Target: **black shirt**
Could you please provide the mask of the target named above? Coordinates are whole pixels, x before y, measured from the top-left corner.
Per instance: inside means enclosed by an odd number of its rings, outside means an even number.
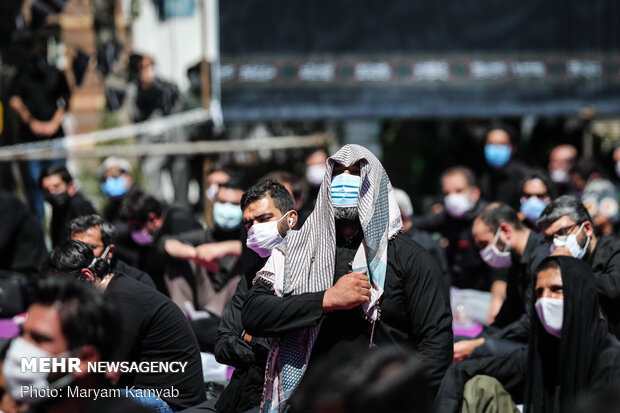
[[[381,300],[381,320],[376,324],[374,342],[378,346],[394,344],[414,347],[418,358],[427,366],[431,387],[436,388],[452,359],[453,339],[449,301],[442,286],[442,276],[435,262],[423,248],[403,235],[399,235],[388,242],[387,270],[383,296]],[[243,324],[249,334],[260,336],[275,336],[300,328],[317,326],[321,322],[321,328],[312,352],[309,369],[315,359],[321,357],[338,358],[341,353],[355,347],[361,349],[368,349],[371,330],[371,324],[365,321],[360,308],[323,313],[323,296],[325,291],[276,298],[266,282],[258,281],[251,289],[242,313]],[[360,235],[350,241],[337,240],[334,284],[343,275],[351,271],[350,265],[361,240]]]
[[[113,300],[122,316],[122,331],[119,344],[111,359],[119,361],[139,361],[187,362],[184,373],[159,373],[155,374],[139,373],[123,374],[120,379],[118,385],[149,389],[169,389],[173,386],[180,392],[178,397],[164,399],[168,404],[177,409],[188,408],[205,400],[205,394],[200,353],[196,339],[187,320],[179,308],[168,298],[154,289],[121,274],[116,274],[109,283],[105,293]]]
[[[61,242],[69,237],[69,230],[68,226],[71,220],[78,217],[97,213],[91,203],[84,197],[80,193],[76,193],[74,196],[70,197],[66,204],[61,207],[53,207],[50,234],[53,248],[55,247]]]
[[[597,239],[597,243],[595,248],[591,255],[585,257],[586,261],[590,264],[593,270],[595,282],[599,296],[601,308],[611,324],[616,324],[620,323],[620,240],[612,236],[604,236]]]
[[[150,276],[147,273],[132,266],[119,259],[117,259],[112,261],[112,271],[115,273],[121,273],[132,278],[137,280],[152,288],[156,288],[156,287]]]
[[[493,282],[498,280],[507,281],[508,271],[504,269],[496,269],[489,266],[483,261],[473,239],[472,230],[472,223],[478,215],[488,204],[484,201],[479,201],[474,207],[461,218],[454,218],[445,210],[435,214],[429,214],[419,217],[412,217],[413,226],[418,229],[433,232],[439,232],[449,241],[446,250],[449,265],[451,285],[464,289],[474,289],[482,291],[489,291]]]
[[[487,169],[482,175],[480,179],[480,187],[483,197],[490,202],[498,201],[506,204],[516,210],[520,208],[520,198],[522,194],[521,182],[527,173],[528,167],[519,161],[511,160],[504,167],[497,169]]]
[[[41,227],[37,219],[27,206],[22,203],[16,196],[4,191],[0,191],[0,237],[0,270],[14,271],[29,275],[38,274],[39,266],[47,256],[47,250],[45,246],[44,237]]]

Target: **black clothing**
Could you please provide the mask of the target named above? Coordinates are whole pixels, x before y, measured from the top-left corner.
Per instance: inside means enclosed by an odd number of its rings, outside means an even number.
[[[599,299],[601,307],[610,324],[615,325],[620,323],[620,239],[611,236],[598,237],[596,247],[592,253],[585,257],[586,262],[592,267],[595,282],[599,295]]]
[[[444,252],[437,242],[432,238],[428,232],[412,227],[404,234],[425,248],[433,258],[440,269],[443,275],[449,278],[449,266]]]
[[[155,78],[148,87],[145,89],[139,81],[138,86],[136,100],[136,105],[138,112],[135,121],[143,121],[149,119],[154,112],[158,110],[160,116],[166,116],[171,114],[179,97],[179,92],[175,85]]]
[[[220,396],[216,404],[218,411],[227,412],[243,412],[249,409],[260,405],[265,375],[265,368],[271,340],[266,338],[258,337],[252,337],[250,343],[243,340],[244,331],[242,323],[242,308],[249,290],[248,283],[267,260],[261,258],[254,269],[249,271],[238,283],[235,293],[224,312],[216,338],[215,347],[215,357],[218,362],[234,366],[235,369],[229,383]]]
[[[112,273],[121,273],[127,276],[143,283],[155,289],[156,287],[152,279],[147,273],[132,266],[119,259],[113,259],[112,264]]]
[[[187,362],[184,373],[160,373],[156,374],[140,373],[129,373],[121,375],[118,385],[149,389],[168,388],[174,387],[179,390],[179,397],[164,399],[168,404],[177,409],[191,407],[205,400],[205,392],[203,380],[201,360],[198,345],[187,320],[179,308],[169,299],[154,289],[121,274],[116,274],[109,283],[105,292],[114,302],[122,315],[120,342],[111,359],[119,361],[140,361]]]
[[[153,243],[147,247],[140,248],[139,264],[138,267],[150,275],[155,283],[158,289],[163,292],[167,291],[163,278],[167,266],[171,266],[177,268],[182,268],[182,273],[188,273],[189,269],[189,264],[183,260],[169,258],[165,252],[164,247],[166,236],[174,235],[185,232],[190,230],[202,228],[201,224],[188,212],[185,209],[174,207],[166,211],[163,223],[161,227],[154,236]]]
[[[10,93],[11,96],[19,96],[28,110],[34,118],[40,121],[50,121],[59,108],[68,109],[70,97],[70,89],[64,73],[53,66],[45,65],[42,68],[37,65],[32,65],[30,70],[23,71],[18,74],[12,86]],[[21,142],[27,142],[40,139],[33,133],[28,125],[21,123]],[[64,136],[61,126],[49,139]]]
[[[519,403],[519,381],[524,381],[523,394],[526,412],[561,412],[567,410],[577,397],[589,391],[600,390],[620,380],[620,342],[608,333],[604,320],[600,319],[598,297],[591,268],[583,261],[567,257],[557,257],[561,268],[563,288],[564,314],[561,340],[547,333],[537,315],[532,302],[531,333],[527,351],[520,350],[502,357],[487,357],[455,363],[448,370],[437,398],[441,412],[457,412],[460,406],[464,383],[475,374],[485,374],[497,378],[513,396],[515,402]]]
[[[473,209],[460,218],[454,218],[445,210],[435,214],[429,214],[419,217],[412,217],[413,226],[418,229],[430,232],[440,232],[448,241],[446,252],[450,267],[451,285],[464,289],[474,289],[482,291],[490,291],[491,285],[498,280],[506,281],[508,275],[506,269],[496,269],[489,266],[483,261],[475,244],[472,233],[472,223],[478,215],[488,204],[484,201],[479,201]]]
[[[61,242],[69,237],[69,230],[68,226],[71,220],[78,217],[97,213],[90,201],[89,201],[79,193],[75,193],[75,195],[70,197],[65,205],[58,207],[53,207],[50,232],[50,235],[53,247],[55,247]]]
[[[17,272],[29,275],[38,274],[39,266],[47,256],[47,252],[41,227],[35,215],[15,196],[5,191],[0,191],[0,235],[0,270]]]
[[[381,318],[376,324],[373,342],[379,346],[392,344],[407,345],[415,349],[418,357],[427,367],[431,388],[436,388],[452,358],[452,320],[448,299],[444,292],[441,274],[434,261],[423,248],[403,235],[399,235],[388,242],[386,276],[381,306]],[[323,291],[283,297],[275,297],[270,287],[264,282],[258,281],[251,289],[242,312],[243,324],[249,334],[265,337],[279,335],[300,328],[321,325],[308,368],[313,367],[313,361],[320,357],[337,358],[342,351],[348,351],[353,347],[367,350],[370,340],[371,324],[365,320],[359,308],[331,312],[323,315]],[[363,237],[360,230],[351,240],[344,240],[337,236],[336,245],[334,284],[343,275],[351,271],[350,264]]]
[[[528,171],[528,167],[524,164],[518,161],[510,160],[505,166],[499,169],[488,168],[482,175],[480,179],[480,187],[483,198],[491,202],[499,201],[508,205],[518,211],[520,207],[520,198],[522,194],[521,183]]]

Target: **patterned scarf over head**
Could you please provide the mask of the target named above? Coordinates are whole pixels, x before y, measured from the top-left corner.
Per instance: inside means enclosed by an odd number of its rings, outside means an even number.
[[[396,236],[402,229],[402,221],[390,181],[381,163],[368,149],[358,145],[346,145],[328,159],[326,173],[318,195],[314,210],[299,231],[289,231],[283,242],[275,248],[265,267],[257,273],[256,280],[261,280],[271,285],[276,295],[301,294],[326,290],[333,286],[335,265],[336,235],[334,209],[331,199],[331,181],[335,162],[347,167],[359,162],[361,183],[358,198],[358,214],[364,237],[353,262],[353,271],[367,270],[371,283],[371,300],[362,306],[365,316],[372,321],[377,320],[379,313],[379,301],[383,292],[387,265],[387,250],[388,240]],[[265,411],[278,411],[300,381],[306,368],[312,348],[321,327],[317,326],[292,332],[273,341],[268,358],[262,408]]]

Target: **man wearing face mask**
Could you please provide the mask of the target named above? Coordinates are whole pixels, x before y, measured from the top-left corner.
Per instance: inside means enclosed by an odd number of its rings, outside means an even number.
[[[227,303],[233,295],[240,276],[243,272],[238,268],[243,265],[251,265],[250,262],[240,262],[242,251],[242,241],[245,237],[245,230],[242,225],[242,212],[239,205],[243,194],[243,183],[237,178],[232,178],[219,185],[213,209],[214,225],[206,229],[198,229],[164,237],[163,243],[166,254],[173,258],[186,261],[192,269],[190,273],[185,272],[184,268],[176,266],[168,268],[166,275],[166,283],[172,299],[182,308],[194,308],[199,311],[206,311],[220,318]],[[190,286],[195,285],[195,290]]]
[[[126,263],[115,255],[116,246],[114,242],[115,231],[114,227],[98,215],[92,214],[76,218],[71,221],[69,225],[70,237],[75,240],[81,241],[90,246],[96,258],[102,257],[106,258],[110,263],[113,272],[120,272],[145,284],[155,289],[156,287],[150,276],[146,273]]]
[[[574,166],[578,156],[577,148],[571,144],[561,144],[552,148],[549,154],[548,170],[552,180],[558,187],[558,191],[560,195],[568,194],[571,190],[571,171]]]
[[[513,158],[517,148],[515,141],[516,137],[516,132],[509,126],[504,124],[491,127],[487,134],[484,149],[484,154],[488,167],[481,176],[480,183],[480,188],[485,199],[489,201],[498,201],[507,204],[516,210],[519,206],[520,193],[519,184],[527,172],[527,167]]]
[[[33,411],[56,412],[95,412],[99,411],[132,412],[148,412],[149,410],[124,397],[109,397],[93,398],[68,397],[68,386],[77,387],[81,389],[106,391],[112,389],[103,374],[87,372],[87,363],[110,360],[111,353],[117,341],[119,316],[110,299],[90,285],[67,277],[49,277],[38,281],[33,290],[33,297],[27,312],[28,316],[21,326],[20,336],[12,340],[3,362],[2,373],[6,382],[6,389],[14,400],[30,404]],[[72,357],[79,358],[81,372],[76,371],[67,374],[27,371],[21,372],[21,358],[48,358],[51,357],[61,358]],[[58,389],[60,397],[46,397],[45,388]],[[23,391],[24,386],[29,389],[37,389],[37,393]]]
[[[97,213],[91,203],[78,192],[73,181],[73,178],[65,166],[54,165],[45,169],[38,180],[46,201],[52,205],[52,216],[50,230],[50,235],[53,247],[68,237],[68,225],[71,220],[77,217]]]
[[[532,168],[523,179],[521,186],[521,194],[519,216],[523,223],[530,228],[537,230],[537,222],[544,208],[557,196],[555,186],[544,171],[538,168]]]
[[[167,207],[150,194],[138,190],[131,193],[124,199],[120,209],[120,215],[126,222],[131,230],[131,234],[138,257],[137,267],[151,276],[158,290],[164,293],[168,293],[163,274],[172,266],[186,266],[186,262],[170,260],[164,250],[165,237],[196,229],[202,229],[201,225],[186,209],[175,207]]]
[[[250,249],[250,253],[261,257],[252,268],[248,269],[237,285],[237,290],[224,311],[215,342],[214,352],[218,362],[234,366],[235,370],[228,385],[217,400],[211,400],[200,406],[195,407],[197,411],[244,412],[260,405],[266,361],[271,339],[251,336],[245,332],[241,320],[241,313],[248,291],[257,272],[264,265],[272,250],[279,245],[289,230],[296,226],[297,214],[294,201],[287,189],[276,180],[266,180],[253,185],[243,196],[241,202],[244,219],[244,225],[248,231],[247,245]]]
[[[112,272],[108,260],[102,257],[96,258],[88,245],[76,240],[65,240],[49,254],[47,265],[49,271],[65,274],[95,284],[112,301],[122,316],[120,324],[119,341],[110,357],[113,361],[142,362],[176,362],[187,363],[183,372],[162,371],[155,374],[144,372],[128,372],[115,376],[116,383],[122,390],[126,387],[138,389],[178,389],[178,395],[164,393],[159,399],[154,393],[125,391],[126,396],[154,408],[161,408],[160,412],[171,412],[170,407],[177,410],[193,406],[205,400],[205,394],[200,355],[196,339],[186,318],[177,306],[167,297],[152,288],[122,274]]]
[[[486,207],[474,221],[472,231],[476,245],[480,250],[480,254],[487,264],[493,267],[509,269],[506,299],[498,304],[502,306],[494,321],[476,339],[458,341],[454,346],[454,359],[458,361],[473,357],[493,354],[497,355],[512,351],[518,346],[526,344],[526,339],[519,342],[505,337],[505,328],[525,314],[529,314],[531,299],[530,283],[534,277],[536,268],[550,253],[542,235],[531,230],[521,223],[515,211],[505,204],[493,203]]]
[[[608,236],[597,237],[594,231],[592,220],[582,202],[574,196],[565,195],[551,202],[542,213],[537,225],[544,234],[554,256],[570,256],[585,260],[592,268],[602,310],[608,321],[610,328],[616,335],[620,335],[620,241],[616,237]]]
[[[337,362],[343,351],[365,350],[379,346],[394,344],[415,348],[417,357],[427,370],[432,389],[437,386],[452,357],[451,315],[441,273],[431,256],[420,246],[401,234],[402,222],[390,181],[379,160],[368,150],[358,145],[346,145],[329,159],[315,208],[299,231],[289,231],[284,240],[273,250],[265,266],[258,272],[242,311],[242,321],[247,333],[253,336],[274,336],[268,358],[265,385],[261,407],[266,411],[281,411],[305,372],[321,357]]]
[[[444,171],[441,177],[441,182],[445,207],[442,211],[412,218],[413,227],[430,232],[439,232],[447,241],[446,254],[449,264],[451,285],[460,289],[477,290],[472,292],[474,304],[470,305],[468,300],[464,302],[469,316],[474,318],[481,323],[486,323],[490,315],[485,311],[473,311],[480,295],[477,291],[487,292],[485,299],[490,300],[492,295],[496,301],[501,301],[505,296],[507,273],[506,269],[496,269],[489,266],[481,259],[479,252],[475,245],[471,230],[473,222],[488,203],[480,198],[480,191],[477,185],[475,174],[468,168],[461,166],[457,166]]]
[[[448,413],[460,411],[462,401],[464,411],[482,411],[484,406],[503,406],[499,411],[518,412],[514,403],[523,403],[526,412],[540,412],[551,413],[568,411],[578,397],[617,384],[620,377],[620,342],[608,332],[604,321],[600,317],[598,297],[591,268],[585,262],[569,257],[549,257],[538,267],[531,313],[531,336],[527,349],[520,349],[506,356],[481,358],[453,364],[448,371],[437,399],[439,411]]]

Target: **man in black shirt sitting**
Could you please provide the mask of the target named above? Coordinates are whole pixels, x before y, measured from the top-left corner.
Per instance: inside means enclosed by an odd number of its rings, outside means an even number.
[[[139,402],[165,408],[181,409],[193,406],[205,400],[205,395],[200,356],[198,345],[187,320],[177,306],[169,299],[154,289],[121,274],[111,272],[107,258],[95,258],[91,248],[82,242],[74,240],[65,240],[49,254],[48,263],[50,270],[77,276],[98,286],[112,301],[122,315],[120,341],[110,359],[117,361],[156,362],[181,362],[184,366],[182,373],[164,372],[155,374],[138,372],[121,375],[118,379],[118,386],[152,390],[150,395],[141,394],[135,395],[130,391],[126,394]],[[161,391],[161,399],[154,394],[154,390]]]
[[[95,257],[100,258],[105,252],[105,258],[109,260],[112,272],[119,272],[144,283],[152,288],[156,288],[154,283],[149,275],[145,272],[126,263],[115,256],[115,245],[113,241],[115,233],[115,228],[100,216],[95,214],[78,217],[72,220],[69,225],[70,235],[71,239],[77,240],[86,243],[93,251]]]

